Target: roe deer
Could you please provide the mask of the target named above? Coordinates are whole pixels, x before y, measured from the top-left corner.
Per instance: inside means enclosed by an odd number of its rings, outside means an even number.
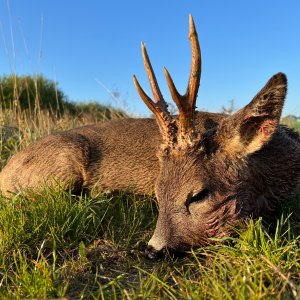
[[[162,249],[167,248],[181,251],[208,243],[211,237],[219,238],[228,235],[237,221],[252,216],[267,216],[277,205],[295,193],[300,182],[300,139],[298,134],[286,127],[278,125],[287,89],[287,79],[283,73],[275,74],[249,104],[231,116],[195,111],[195,104],[200,81],[201,69],[201,57],[198,39],[193,19],[190,15],[189,35],[192,51],[192,61],[187,90],[183,96],[179,94],[167,70],[165,74],[172,97],[179,110],[179,116],[172,116],[169,112],[158,85],[144,45],[142,43],[142,52],[146,70],[155,101],[151,100],[143,90],[134,76],[134,83],[142,99],[155,116],[157,122],[153,119],[124,119],[91,125],[56,134],[51,135],[32,144],[11,159],[0,175],[0,189],[4,195],[30,189],[41,190],[45,183],[54,187],[59,183],[75,191],[94,188],[100,191],[129,189],[133,192],[144,194],[154,190],[159,208],[159,215],[154,234],[148,244],[147,253],[150,258],[155,258]]]

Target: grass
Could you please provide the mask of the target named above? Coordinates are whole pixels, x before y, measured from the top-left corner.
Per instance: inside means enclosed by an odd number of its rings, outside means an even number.
[[[299,116],[298,118],[292,115],[288,115],[290,116],[283,117],[281,123],[282,121],[282,124],[286,125],[293,128],[297,131],[300,132],[300,120]]]
[[[61,191],[57,192],[46,190],[43,195],[32,195],[28,198],[17,196],[8,202],[2,198],[0,222],[1,234],[0,251],[1,262],[0,266],[1,276],[0,298],[12,296],[19,298],[40,298],[64,296],[66,293],[72,297],[81,295],[85,297],[93,295],[106,287],[112,286],[125,276],[122,271],[131,267],[134,263],[126,260],[130,257],[138,259],[136,252],[141,252],[141,244],[149,238],[149,230],[155,220],[155,208],[148,199],[136,199],[123,195],[114,198],[101,196],[92,199],[84,196],[74,198],[70,193]],[[120,263],[120,272],[116,270]]]
[[[251,221],[245,227],[240,229],[238,235],[222,243],[196,250],[184,258],[174,259],[167,257],[155,263],[144,258],[143,250],[154,228],[157,212],[155,204],[148,198],[139,198],[123,194],[112,197],[101,195],[93,198],[83,195],[75,198],[69,192],[45,190],[44,195],[32,195],[28,198],[18,195],[11,200],[1,199],[0,216],[0,299],[12,298],[46,298],[65,297],[87,299],[143,299],[156,297],[170,299],[292,299],[300,295],[299,215],[292,216],[289,209],[285,207],[282,218],[278,221],[275,232],[269,233],[263,226],[261,220]],[[300,211],[300,194],[295,199],[291,199],[291,206]]]
[[[252,220],[237,229],[237,235],[219,243],[192,251],[186,257],[176,258],[166,257],[159,261],[150,261],[144,257],[144,249],[153,232],[157,216],[157,207],[150,197],[140,197],[125,194],[113,195],[74,196],[68,191],[54,191],[46,188],[43,194],[17,195],[9,200],[0,197],[0,299],[49,298],[78,299],[255,299],[300,299],[300,193],[282,207],[282,216],[273,230],[265,228],[262,220]],[[83,119],[66,115],[58,119],[44,112],[38,112],[43,118],[32,120],[24,113],[18,115],[20,127],[15,122],[16,116],[9,111],[5,111],[2,116],[1,151],[1,166],[5,164],[9,157],[40,137],[54,131],[64,130],[93,121],[88,116]]]

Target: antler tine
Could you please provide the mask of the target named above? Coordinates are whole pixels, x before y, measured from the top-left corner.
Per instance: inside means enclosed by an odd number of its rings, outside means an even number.
[[[160,90],[148,55],[144,43],[141,44],[144,64],[150,85],[154,96],[155,102],[148,96],[142,88],[134,74],[133,79],[136,88],[140,96],[144,102],[151,111],[155,116],[161,131],[166,144],[175,144],[177,137],[177,128],[174,120],[170,114],[167,108],[167,104],[164,99]]]
[[[192,16],[190,14],[189,19],[189,39],[191,44],[192,54],[192,60],[190,73],[186,93],[183,95],[179,94],[171,77],[169,73],[166,68],[164,70],[168,86],[172,97],[178,108],[179,112],[179,131],[182,137],[193,130],[194,115],[197,96],[198,91],[200,83],[201,71],[201,53],[197,34]]]
[[[201,73],[201,52],[197,33],[192,15],[189,15],[189,39],[191,44],[192,52],[192,61],[189,79],[187,90],[185,95],[189,102],[191,106],[194,110],[197,97],[197,95],[200,83]]]
[[[151,111],[154,114],[159,126],[162,133],[162,135],[164,139],[167,144],[169,143],[174,144],[176,140],[176,135],[177,129],[174,122],[173,118],[172,118],[167,110],[166,111],[160,106],[158,102],[156,103],[152,101],[152,100],[145,92],[142,88],[137,79],[135,75],[133,75],[133,78],[134,84],[140,96],[144,102]]]
[[[143,61],[148,78],[151,88],[154,98],[156,103],[159,103],[160,107],[166,112],[168,111],[167,106],[168,106],[163,97],[157,82],[156,77],[153,70],[147,51],[144,43],[142,42],[141,46],[142,48]]]
[[[133,75],[133,78],[134,84],[140,96],[144,102],[154,115],[157,117],[161,116],[162,112],[162,111],[152,100],[145,92],[139,83],[135,75]],[[158,123],[162,123],[163,120],[160,120],[162,121]],[[161,117],[160,119],[162,119]],[[160,121],[159,119],[158,121]]]

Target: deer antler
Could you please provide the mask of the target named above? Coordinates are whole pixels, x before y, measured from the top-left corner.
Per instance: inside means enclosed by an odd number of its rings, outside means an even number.
[[[154,96],[155,102],[145,93],[135,76],[133,76],[134,83],[140,96],[151,111],[152,111],[156,118],[164,138],[167,142],[172,144],[180,142],[189,143],[192,141],[194,133],[194,120],[195,106],[201,75],[201,57],[200,48],[194,22],[191,14],[189,17],[189,38],[192,50],[192,60],[190,74],[187,89],[185,95],[180,95],[176,88],[174,83],[169,73],[165,67],[164,70],[169,89],[173,99],[177,106],[179,111],[179,118],[178,122],[171,116],[166,106],[168,106],[163,97],[160,90],[152,67],[144,44],[142,42],[142,51],[144,64],[150,85]]]
[[[189,15],[189,39],[191,44],[192,54],[192,60],[190,72],[189,79],[186,92],[184,95],[180,95],[176,88],[174,83],[167,69],[164,67],[164,71],[169,89],[171,93],[172,98],[176,104],[178,108],[179,112],[178,132],[179,136],[179,140],[186,139],[187,137],[192,138],[193,133],[194,129],[194,117],[196,100],[199,87],[200,83],[201,71],[201,54],[199,42],[197,33],[195,27],[194,21],[191,15]]]

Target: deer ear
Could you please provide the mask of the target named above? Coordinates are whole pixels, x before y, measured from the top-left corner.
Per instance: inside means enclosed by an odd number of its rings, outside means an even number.
[[[249,104],[231,116],[224,119],[217,132],[217,141],[221,148],[230,154],[250,154],[260,149],[266,143],[270,140],[279,122],[286,94],[287,90],[287,79],[284,73],[278,73],[272,77],[262,89]]]

